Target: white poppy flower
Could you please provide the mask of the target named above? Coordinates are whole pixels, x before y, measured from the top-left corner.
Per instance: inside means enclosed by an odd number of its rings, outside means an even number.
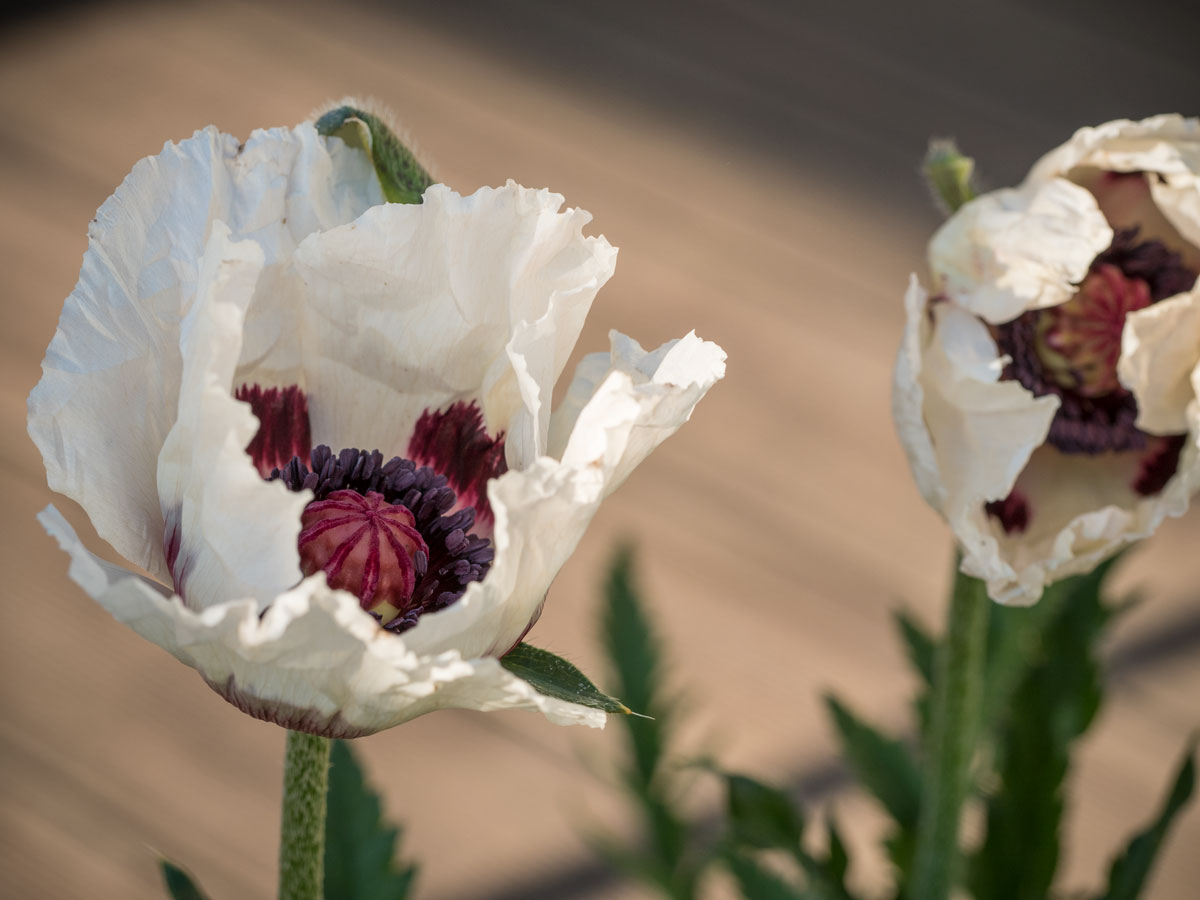
[[[551,395],[596,293],[612,274],[617,251],[603,238],[582,236],[590,217],[555,194],[510,184],[464,197],[434,184],[419,205],[387,204],[365,153],[304,125],[255,133],[244,145],[210,127],[138,164],[94,220],[78,285],[67,301],[29,405],[29,431],[43,455],[51,487],[80,503],[101,536],[149,578],[96,559],[52,506],[40,519],[71,557],[70,575],[114,616],[198,671],[212,688],[244,711],[287,727],[332,736],[368,735],[440,707],[539,709],[554,722],[603,725],[603,712],[536,692],[497,661],[535,622],[548,589],[601,502],[655,446],[677,429],[725,368],[721,349],[690,334],[651,353],[614,332],[611,352],[586,358],[561,410],[551,414]]]
[[[968,202],[930,240],[931,292],[912,279],[906,300],[907,328],[895,372],[892,412],[923,497],[946,518],[963,548],[962,572],[985,579],[991,596],[1002,603],[1033,603],[1049,583],[1088,570],[1126,544],[1150,535],[1166,517],[1182,515],[1200,484],[1200,171],[1200,122],[1172,115],[1085,128],[1037,163],[1020,188],[995,191]]]

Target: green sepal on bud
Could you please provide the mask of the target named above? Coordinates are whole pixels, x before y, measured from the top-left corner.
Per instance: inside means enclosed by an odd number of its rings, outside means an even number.
[[[954,140],[936,139],[931,141],[922,166],[923,173],[938,206],[947,214],[952,214],[976,196],[972,181],[974,170],[974,160],[960,153]]]
[[[377,115],[344,104],[321,115],[316,122],[317,131],[322,135],[339,137],[349,146],[362,149],[371,161],[378,177],[386,200],[395,203],[420,203],[425,190],[434,183],[432,178],[400,140]]]

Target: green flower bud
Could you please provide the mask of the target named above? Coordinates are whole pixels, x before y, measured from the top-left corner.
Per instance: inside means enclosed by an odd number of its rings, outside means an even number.
[[[396,203],[419,203],[425,190],[433,183],[433,179],[379,116],[348,105],[342,105],[323,114],[316,120],[316,128],[321,135],[340,137],[349,146],[361,148],[372,162],[386,199]]]
[[[974,160],[961,154],[954,140],[931,140],[922,168],[924,176],[939,207],[949,215],[977,196],[972,183]]]

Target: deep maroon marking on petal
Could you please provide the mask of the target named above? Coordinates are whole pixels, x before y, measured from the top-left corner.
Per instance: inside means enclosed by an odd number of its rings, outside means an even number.
[[[473,506],[459,508],[456,496],[445,477],[425,466],[419,467],[411,460],[396,457],[384,463],[382,454],[350,448],[335,455],[326,445],[313,449],[307,464],[297,456],[269,477],[281,479],[290,490],[312,490],[315,499],[307,506],[299,543],[352,537],[366,548],[361,551],[369,568],[371,554],[378,552],[382,559],[399,545],[411,559],[414,585],[406,605],[389,604],[400,613],[383,627],[399,633],[412,627],[423,613],[443,609],[461,597],[471,582],[483,580],[489,570],[494,556],[490,541],[472,533],[476,514]],[[376,536],[382,530],[382,538],[370,545],[371,533],[348,532],[369,506],[378,512]],[[371,495],[382,497],[388,507],[378,504]],[[337,551],[327,546],[328,563]],[[355,583],[358,591],[364,591],[364,582]]]
[[[1150,496],[1161,492],[1168,482],[1176,474],[1181,453],[1185,444],[1187,435],[1181,434],[1172,436],[1152,438],[1150,448],[1142,460],[1140,471],[1132,486],[1133,490],[1143,496]]]
[[[985,505],[985,511],[991,516],[999,521],[1006,534],[1023,533],[1028,527],[1031,515],[1030,505],[1024,495],[1017,490],[1013,490],[1004,500],[990,502]]]
[[[310,422],[306,394],[297,386],[263,388],[256,384],[240,386],[235,393],[235,399],[248,402],[260,425],[258,432],[246,449],[261,474],[266,478],[275,469],[283,466],[294,457],[308,458],[311,448]]]
[[[182,509],[176,508],[167,515],[164,527],[164,536],[163,549],[168,569],[171,573],[174,592],[186,603],[184,588],[187,572],[190,566],[190,557],[182,554],[182,526],[180,521],[182,514]]]
[[[493,514],[487,499],[486,485],[489,479],[498,477],[507,471],[503,433],[491,438],[484,427],[481,411],[475,403],[456,402],[444,411],[425,411],[418,421],[408,447],[408,456],[420,465],[427,465],[447,478],[462,506],[474,506],[480,523],[489,524],[493,521]]]

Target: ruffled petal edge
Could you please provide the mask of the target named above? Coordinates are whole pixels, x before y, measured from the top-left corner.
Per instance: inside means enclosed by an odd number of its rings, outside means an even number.
[[[538,616],[551,582],[577,545],[600,504],[654,448],[682,425],[700,399],[724,373],[724,351],[692,334],[648,353],[625,335],[611,333],[612,349],[604,366],[596,356],[584,359],[577,376],[574,399],[565,404],[566,426],[550,428],[561,443],[566,432],[561,460],[542,455],[524,470],[512,470],[487,485],[495,521],[493,536],[497,556],[485,581],[470,585],[463,597],[445,610],[424,615],[406,637],[422,653],[434,653],[455,647],[472,656],[502,655],[520,640]]]
[[[403,638],[383,631],[349,593],[330,590],[318,574],[280,596],[261,616],[252,600],[233,600],[196,613],[152,582],[96,558],[83,545],[60,513],[51,506],[39,513],[39,521],[71,559],[69,576],[118,620],[196,670],[214,690],[247,713],[282,726],[333,737],[351,737],[374,733],[440,708],[538,710],[554,723],[604,727],[605,713],[542,695],[491,658],[467,659],[454,650],[425,658],[410,651]]]

